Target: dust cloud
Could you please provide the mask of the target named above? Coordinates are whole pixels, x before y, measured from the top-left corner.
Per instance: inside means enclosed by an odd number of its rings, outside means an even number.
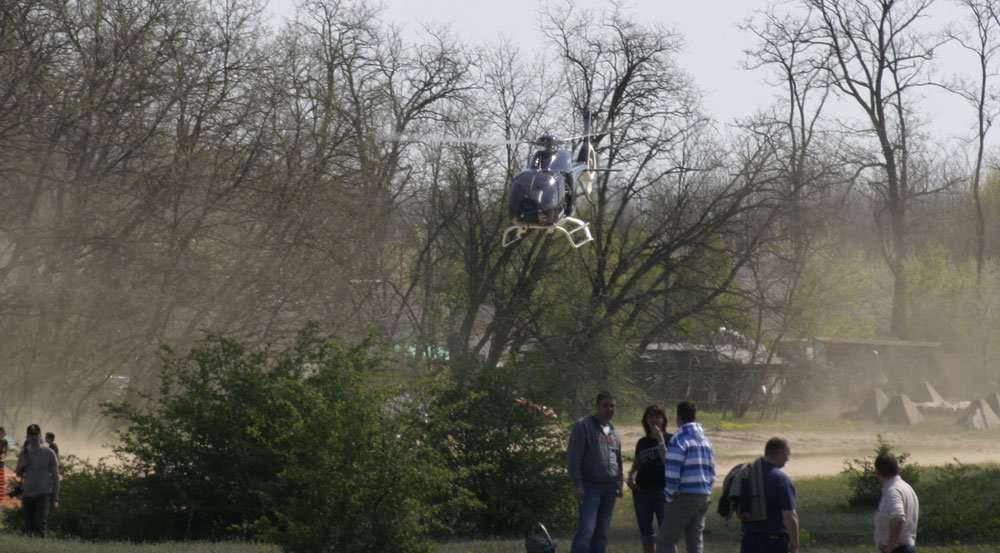
[[[971,464],[1000,462],[1000,440],[997,432],[987,432],[965,429],[953,424],[955,416],[931,415],[925,424],[908,427],[898,427],[848,421],[830,420],[830,429],[817,429],[812,426],[802,429],[789,429],[780,424],[773,430],[729,430],[717,427],[706,427],[706,432],[715,447],[717,471],[723,476],[732,466],[762,456],[764,445],[769,438],[777,436],[787,439],[792,449],[792,456],[784,471],[794,478],[835,475],[843,469],[847,459],[872,457],[878,434],[891,445],[896,453],[910,453],[910,462],[926,466],[934,466],[957,462]],[[624,450],[629,455],[643,431],[641,426],[618,426],[623,438]],[[842,422],[843,429],[834,428]]]
[[[110,433],[95,434],[92,432],[64,430],[56,423],[47,422],[42,419],[38,419],[43,433],[52,431],[56,437],[55,442],[59,449],[60,460],[64,462],[71,456],[90,463],[96,463],[103,460],[113,464],[111,444],[116,442],[115,436]],[[22,447],[25,439],[24,430],[31,422],[26,419],[26,423],[15,426],[8,424],[4,426],[7,430],[9,438],[14,439],[18,448]]]

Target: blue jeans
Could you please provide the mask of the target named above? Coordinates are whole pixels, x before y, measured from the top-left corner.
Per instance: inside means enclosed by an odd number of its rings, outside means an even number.
[[[570,553],[605,553],[607,546],[609,529],[618,491],[618,484],[596,485],[584,484],[584,499],[579,504],[579,512],[578,529],[573,540]]]
[[[656,540],[656,530],[662,525],[665,501],[663,490],[646,490],[636,489],[631,492],[642,544],[654,544]],[[652,525],[654,514],[656,519],[656,526]]]

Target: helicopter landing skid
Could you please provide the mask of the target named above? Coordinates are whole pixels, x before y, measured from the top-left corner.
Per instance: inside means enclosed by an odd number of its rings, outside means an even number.
[[[530,230],[545,230],[551,233],[558,230],[566,237],[574,248],[578,248],[593,240],[588,223],[573,217],[564,217],[551,225],[535,224],[512,225],[505,230],[503,237],[503,246],[506,247],[520,240]]]

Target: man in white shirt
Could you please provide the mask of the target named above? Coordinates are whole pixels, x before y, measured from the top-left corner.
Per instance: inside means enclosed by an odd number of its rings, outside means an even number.
[[[899,461],[890,453],[882,453],[876,459],[874,465],[876,476],[882,486],[882,493],[875,519],[875,543],[880,553],[916,553],[915,542],[919,512],[919,504],[917,496],[911,486],[899,477]]]

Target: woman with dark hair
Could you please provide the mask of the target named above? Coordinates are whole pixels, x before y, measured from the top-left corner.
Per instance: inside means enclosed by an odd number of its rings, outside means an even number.
[[[638,440],[632,467],[628,475],[627,484],[631,490],[644,553],[655,553],[656,529],[661,527],[665,504],[664,487],[665,483],[664,464],[666,452],[666,444],[672,435],[666,432],[666,425],[668,418],[663,408],[658,404],[652,404],[645,409],[642,419],[645,435]],[[656,526],[652,525],[654,514],[656,518]]]

